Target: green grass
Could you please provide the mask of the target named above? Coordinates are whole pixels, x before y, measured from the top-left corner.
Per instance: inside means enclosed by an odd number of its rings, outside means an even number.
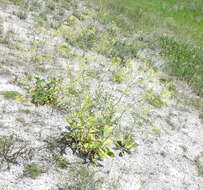
[[[182,78],[186,80],[191,84],[193,85],[196,92],[201,95],[203,94],[203,54],[202,48],[195,47],[188,44],[187,43],[179,42],[171,38],[166,37],[162,37],[160,40],[161,43],[162,53],[164,55],[168,58],[168,63],[170,71],[171,74]]]
[[[114,20],[122,26],[126,23],[126,19],[122,16],[127,16],[129,24],[135,28],[135,25],[139,29],[147,29],[151,28],[151,30],[158,30],[164,26],[168,31],[181,32],[180,37],[183,32],[189,34],[194,39],[200,43],[203,39],[203,30],[202,32],[203,24],[203,20],[201,19],[203,16],[202,12],[203,10],[203,2],[200,0],[188,1],[190,0],[172,0],[168,1],[158,0],[124,0],[126,1],[118,0],[96,0],[102,2],[100,5],[100,9],[102,6],[102,10],[108,13],[105,17],[110,20]],[[159,26],[157,29],[157,25]]]
[[[202,52],[203,44],[203,0],[197,0],[192,1],[188,0],[172,0],[168,1],[158,0],[124,0],[126,1],[118,0],[97,0],[98,7],[97,7],[100,13],[99,19],[103,22],[111,23],[113,22],[122,28],[126,35],[129,34],[131,35],[139,31],[143,31],[147,35],[153,35],[154,37],[147,46],[153,47],[155,46],[161,48],[163,56],[167,59],[171,74],[186,80],[191,83],[198,95],[203,95],[203,55],[203,50]],[[154,44],[154,41],[159,42]]]
[[[24,175],[27,177],[31,177],[29,178],[35,179],[43,173],[43,170],[40,168],[39,167],[36,163],[32,163],[25,166]]]
[[[1,95],[5,96],[3,97],[9,100],[15,100],[16,98],[17,97],[22,95],[18,92],[16,91],[1,91],[0,94]]]

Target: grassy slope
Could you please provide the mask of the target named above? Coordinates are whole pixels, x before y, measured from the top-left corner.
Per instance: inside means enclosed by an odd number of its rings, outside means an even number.
[[[103,11],[108,13],[104,16],[104,13],[101,18],[105,21],[110,22],[113,20],[125,30],[133,32],[141,30],[148,34],[152,33],[158,36],[160,48],[161,46],[162,53],[168,60],[170,73],[184,79],[192,84],[197,94],[202,95],[203,93],[203,58],[202,54],[203,42],[203,4],[202,0],[196,0],[192,1],[186,0],[172,0],[168,1],[156,0],[127,0],[123,1],[119,0],[99,0]]]

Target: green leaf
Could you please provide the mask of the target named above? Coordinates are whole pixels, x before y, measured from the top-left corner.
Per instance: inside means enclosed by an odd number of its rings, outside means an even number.
[[[108,126],[104,126],[103,132],[103,136],[104,138],[108,137],[113,130],[113,128]]]
[[[97,150],[97,152],[100,158],[104,158],[108,156],[104,150],[100,148]]]
[[[105,146],[109,146],[113,144],[113,141],[110,139],[108,139],[104,141],[103,144]]]
[[[113,152],[109,150],[107,153],[109,157],[115,157],[114,153]]]

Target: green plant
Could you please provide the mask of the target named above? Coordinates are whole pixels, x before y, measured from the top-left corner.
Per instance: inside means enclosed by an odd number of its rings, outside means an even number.
[[[11,136],[0,136],[0,164],[7,163],[8,166],[8,168],[10,163],[16,163],[18,158],[23,158],[21,159],[27,160],[31,158],[32,156],[32,150],[27,147],[27,144],[23,143],[20,139],[13,135],[9,135]]]
[[[152,0],[154,1],[145,0],[141,1],[137,0],[103,0],[102,2],[99,0],[88,0],[95,4],[99,11],[99,20],[109,25],[113,24],[119,27],[121,32],[120,36],[125,36],[123,40],[119,40],[106,48],[105,53],[112,55],[112,57],[118,56],[122,58],[128,57],[136,54],[136,50],[141,49],[147,45],[152,47],[161,49],[161,52],[167,60],[168,64],[166,71],[173,75],[185,80],[191,84],[198,95],[203,95],[203,58],[202,54],[203,50],[203,23],[201,19],[202,15],[201,14],[203,10],[203,3],[201,0],[189,1],[184,0],[176,1],[172,1]],[[139,35],[136,40],[130,39],[129,36],[134,36],[135,32]],[[163,37],[163,29],[165,34]],[[143,34],[139,34],[141,30]]]
[[[111,136],[113,129],[113,125],[117,122],[113,118],[115,110],[114,109],[112,103],[108,103],[109,105],[105,107],[105,108],[99,110],[95,113],[96,106],[94,98],[92,98],[90,93],[86,91],[83,95],[81,104],[80,108],[72,113],[73,114],[66,119],[68,123],[70,128],[70,132],[63,132],[63,140],[65,144],[69,146],[77,153],[86,157],[84,158],[96,164],[98,159],[102,159],[106,157],[114,157],[114,154],[110,148],[109,148],[113,143]]]
[[[0,92],[0,94],[4,96],[6,99],[11,100],[16,100],[16,97],[22,96],[21,95],[19,92],[15,91],[2,91],[4,92]]]
[[[125,41],[116,41],[116,42],[112,44],[111,51],[109,52],[109,56],[114,57],[120,57],[121,60],[122,58],[122,65],[125,66],[125,60],[128,58],[137,56],[136,55],[138,50],[136,44],[137,46],[137,42],[134,40],[129,41],[129,43],[126,39]]]
[[[203,58],[202,54],[203,50],[201,48],[195,47],[189,44],[176,41],[175,39],[167,37],[161,37],[160,41],[162,50],[162,54],[166,56],[168,58],[169,68],[171,70],[171,74],[182,78],[187,80],[190,84],[191,83],[198,94],[202,94],[203,80]]]
[[[124,82],[125,76],[125,74],[123,70],[119,70],[118,72],[113,73],[112,81],[114,82],[121,83],[123,80]]]
[[[199,118],[203,120],[203,113],[200,113],[199,116]]]
[[[45,79],[41,79],[38,77],[36,77],[34,87],[30,90],[31,98],[31,102],[39,106],[39,105],[43,105],[47,104],[52,106],[56,106],[58,102],[59,84],[59,80],[55,78],[51,78],[46,80]]]
[[[155,128],[153,129],[152,130],[153,134],[156,136],[160,136],[161,132],[160,129]]]
[[[166,105],[166,103],[162,100],[160,95],[155,94],[152,90],[148,90],[145,96],[144,95],[144,99],[148,101],[148,103],[157,108],[160,108]]]
[[[131,151],[134,147],[138,146],[137,145],[134,141],[132,134],[126,134],[122,136],[115,140],[115,144],[117,148],[121,151],[119,155],[122,156],[125,152],[127,153],[131,153]]]
[[[66,169],[70,164],[68,161],[62,158],[60,159],[58,159],[56,163],[57,166],[62,169]]]
[[[74,165],[76,166],[72,166],[69,168],[67,177],[65,177],[65,182],[62,186],[61,185],[62,189],[67,190],[71,189],[72,190],[81,190],[98,189],[102,189],[98,187],[103,184],[103,180],[101,177],[100,179],[95,177],[95,172],[86,167],[85,167],[82,165]]]
[[[33,179],[35,179],[39,176],[44,172],[36,163],[33,163],[26,165],[24,171],[24,176],[29,177]]]

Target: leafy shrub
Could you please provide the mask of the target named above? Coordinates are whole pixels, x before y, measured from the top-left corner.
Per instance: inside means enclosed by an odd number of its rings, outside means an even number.
[[[81,155],[85,156],[86,159],[92,161],[90,162],[96,163],[98,159],[102,159],[106,157],[114,157],[114,154],[110,148],[109,148],[113,143],[111,136],[113,129],[114,124],[115,125],[116,121],[113,117],[115,112],[113,105],[107,97],[106,103],[106,107],[105,105],[103,109],[96,110],[97,105],[94,98],[86,91],[83,96],[82,101],[80,108],[72,113],[73,114],[66,119],[68,123],[70,128],[70,132],[63,132],[63,140],[65,144],[69,146],[77,153]]]

